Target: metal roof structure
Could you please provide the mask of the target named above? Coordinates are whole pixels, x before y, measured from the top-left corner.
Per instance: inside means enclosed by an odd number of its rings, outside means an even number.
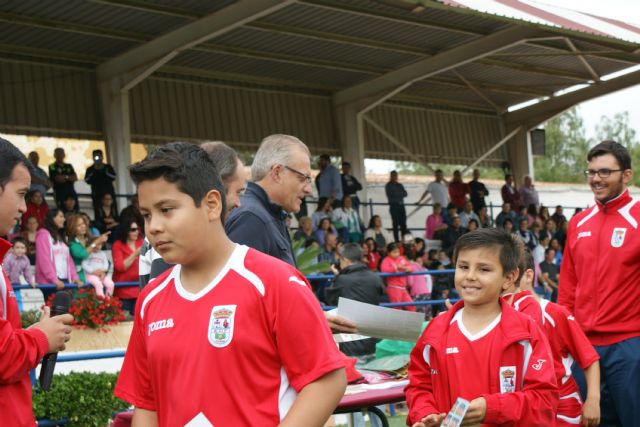
[[[300,137],[316,153],[340,154],[356,163],[355,172],[361,174],[363,157],[469,164],[509,161],[519,173],[528,173],[527,131],[578,102],[640,83],[640,71],[607,80],[602,78],[640,64],[640,27],[527,0],[134,0],[23,0],[0,2],[0,132],[104,139],[114,163],[127,164],[129,141],[155,143],[174,140],[225,140],[235,147],[255,149],[264,135],[287,132]],[[537,99],[540,103],[512,112],[514,105]],[[559,92],[578,85],[585,86],[566,95]]]

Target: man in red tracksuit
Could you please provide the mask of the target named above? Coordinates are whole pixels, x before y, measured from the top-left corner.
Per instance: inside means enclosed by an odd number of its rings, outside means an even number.
[[[0,413],[3,426],[12,427],[35,426],[35,421],[32,410],[31,391],[31,383],[29,377],[29,370],[36,367],[44,355],[49,352],[56,352],[63,349],[71,331],[71,327],[67,326],[74,318],[68,314],[51,318],[47,307],[40,321],[26,330],[21,329],[21,322],[15,295],[8,278],[0,269]],[[30,187],[30,163],[19,150],[7,141],[0,137],[0,236],[6,235],[26,210],[24,197]],[[0,265],[11,244],[0,237]]]
[[[554,425],[558,396],[558,392],[549,345],[542,331],[529,316],[518,312],[500,298],[500,293],[511,287],[518,276],[520,248],[505,230],[484,228],[463,235],[456,243],[455,255],[456,263],[455,286],[462,299],[446,312],[431,321],[412,350],[408,371],[410,382],[405,391],[409,410],[407,425],[415,427],[438,427],[459,396],[471,402],[463,421],[465,425],[546,427]]]
[[[627,187],[632,177],[630,155],[624,146],[613,141],[605,141],[592,148],[588,154],[588,168],[586,174],[596,200],[594,206],[574,216],[570,221],[560,274],[558,303],[568,307],[600,356],[601,376],[601,426],[614,426],[635,427],[640,426],[640,331],[640,232],[640,204],[630,197]]]

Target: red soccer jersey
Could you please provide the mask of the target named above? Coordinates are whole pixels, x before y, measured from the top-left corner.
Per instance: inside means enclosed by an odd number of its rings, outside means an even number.
[[[543,326],[542,311],[541,307],[536,298],[531,291],[526,290],[518,292],[515,294],[504,294],[502,299],[511,304],[516,311],[529,315],[541,328]]]
[[[453,401],[449,402],[452,407],[458,396],[470,401],[485,394],[491,387],[489,369],[479,369],[479,367],[486,367],[491,365],[491,358],[495,349],[494,341],[496,333],[496,326],[500,323],[501,315],[497,316],[495,320],[483,330],[475,334],[471,334],[464,325],[462,321],[463,308],[455,313],[449,329],[449,333],[446,338],[447,342],[446,353],[447,370],[449,377],[449,384]],[[515,391],[515,382],[513,387],[510,391]],[[515,381],[514,376],[509,381]]]
[[[134,326],[115,394],[137,407],[157,412],[160,426],[192,425],[216,426],[276,425],[286,415],[301,388],[332,371],[345,366],[331,335],[317,301],[304,277],[290,265],[242,245],[237,245],[227,263],[215,279],[195,295],[184,289],[180,280],[181,267],[177,265],[147,285],[138,298]]]
[[[575,360],[581,368],[585,369],[598,360],[599,356],[573,316],[566,308],[544,299],[540,301],[543,312],[544,329],[549,340],[554,362],[557,380],[561,399],[579,390],[572,376],[571,366]]]

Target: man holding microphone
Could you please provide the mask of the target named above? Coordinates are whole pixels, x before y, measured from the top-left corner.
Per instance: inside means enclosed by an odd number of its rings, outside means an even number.
[[[65,343],[70,339],[72,317],[70,313],[50,318],[49,307],[45,309],[40,321],[26,330],[22,330],[20,316],[14,292],[8,278],[0,268],[0,412],[7,425],[19,427],[36,425],[32,410],[31,387],[29,370],[36,367],[45,354],[57,352],[65,348]],[[31,164],[19,150],[6,140],[0,138],[0,236],[6,236],[26,210],[25,195],[29,189],[31,181]],[[12,245],[0,237],[0,263]]]

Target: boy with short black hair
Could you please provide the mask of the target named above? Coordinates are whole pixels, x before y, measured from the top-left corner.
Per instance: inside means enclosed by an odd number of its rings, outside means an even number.
[[[484,228],[464,235],[456,243],[454,255],[456,268],[455,286],[462,299],[444,314],[433,319],[423,333],[412,352],[409,367],[409,384],[406,390],[407,402],[410,410],[407,420],[408,425],[416,427],[439,426],[459,396],[471,402],[463,421],[464,425],[487,424],[505,426],[549,426],[554,424],[558,395],[558,390],[550,357],[549,345],[541,330],[530,317],[517,312],[499,297],[519,276],[518,264],[520,256],[519,246],[505,230]]]
[[[224,191],[216,168],[201,148],[185,143],[172,143],[158,149],[129,169],[138,190],[140,210],[145,220],[145,229],[150,242],[166,261],[176,265],[149,283],[138,298],[133,330],[115,393],[135,406],[133,425],[146,426],[243,426],[247,425],[286,426],[322,426],[342,397],[346,384],[342,358],[335,345],[323,315],[304,277],[290,265],[242,245],[236,245],[227,238],[222,223],[225,207]]]
[[[569,427],[573,425],[597,426],[600,422],[600,369],[599,356],[578,324],[566,308],[545,299],[540,299],[532,292],[533,288],[535,266],[532,254],[527,251],[523,251],[520,268],[524,273],[515,291],[515,295],[523,294],[531,296],[525,299],[514,299],[514,308],[526,314],[541,312],[541,325],[549,341],[560,394],[557,415],[556,426],[564,426]],[[583,404],[576,382],[571,372],[574,359],[585,373],[588,390],[586,400]],[[530,302],[534,297],[536,301],[537,309]],[[527,305],[517,305],[523,301],[527,301]]]

